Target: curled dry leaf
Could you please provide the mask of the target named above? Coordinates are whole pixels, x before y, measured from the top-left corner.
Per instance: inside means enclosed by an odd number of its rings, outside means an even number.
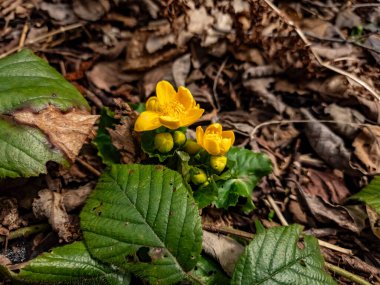
[[[92,128],[99,116],[97,115],[91,115],[87,112],[82,110],[74,109],[71,110],[66,113],[63,113],[58,109],[51,105],[36,114],[30,110],[22,110],[13,114],[14,118],[20,123],[37,127],[48,136],[49,139],[52,144],[59,149],[72,161],[74,161],[78,154],[82,146],[91,133]]]
[[[20,216],[18,210],[18,204],[16,199],[14,198],[1,198],[0,201],[0,225],[4,226],[9,230],[13,230],[18,229],[21,225],[25,225],[26,223]]]
[[[74,190],[72,189],[63,191],[62,195],[63,197],[63,202],[65,209],[69,212],[83,205],[89,194],[90,194],[94,187],[94,183],[88,183],[83,186],[79,187],[79,188]]]
[[[48,218],[49,223],[52,227],[55,232],[57,232],[59,237],[64,241],[69,242],[75,239],[73,229],[70,224],[70,220],[63,203],[63,198],[60,193],[54,192],[48,189],[44,189],[38,192],[38,197],[33,202],[33,207],[32,205],[34,215],[38,218]]]
[[[75,14],[82,19],[90,21],[95,21],[100,19],[105,13],[109,11],[110,7],[110,5],[109,0],[74,0],[73,3],[73,9]]]
[[[225,272],[230,276],[232,276],[235,266],[238,260],[244,249],[244,247],[236,241],[229,237],[212,233],[203,230],[203,240],[202,247],[204,251],[218,261]]]
[[[362,163],[365,167],[367,171],[371,173],[376,172],[380,172],[380,127],[376,126],[369,127],[364,127],[359,135],[355,139],[353,143],[355,150],[354,152],[356,156]]]
[[[367,206],[366,205],[366,209],[368,216],[369,220],[372,231],[376,237],[380,239],[380,215],[374,210],[371,207]]]
[[[305,124],[305,133],[308,140],[311,146],[318,155],[327,163],[332,167],[342,170],[350,170],[350,161],[351,155],[347,148],[345,147],[344,142],[341,138],[331,131],[328,127],[323,124],[319,122],[305,109],[301,109],[301,111],[307,119],[316,122],[309,122]]]

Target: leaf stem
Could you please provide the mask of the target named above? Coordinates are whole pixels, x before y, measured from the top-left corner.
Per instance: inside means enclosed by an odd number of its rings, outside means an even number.
[[[1,236],[0,237],[0,243],[5,241],[6,239],[10,240],[22,237],[26,237],[33,234],[41,232],[47,229],[48,228],[48,224],[36,224],[38,225],[34,225],[18,229],[13,231],[9,233],[9,235],[5,237]]]
[[[360,285],[371,285],[371,284],[360,277],[339,267],[334,265],[327,262],[324,263],[325,267],[331,271],[354,282],[355,282]]]

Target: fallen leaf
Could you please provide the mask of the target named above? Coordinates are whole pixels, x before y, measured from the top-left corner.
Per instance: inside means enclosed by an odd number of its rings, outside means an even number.
[[[26,110],[18,111],[13,114],[14,118],[20,123],[38,127],[43,132],[47,135],[51,143],[60,150],[72,161],[74,161],[83,145],[90,134],[94,124],[99,117],[98,115],[89,115],[86,111],[75,109],[70,110],[66,113],[63,113],[58,109],[51,105],[36,114],[30,110]]]
[[[380,35],[378,34],[372,34],[367,38],[366,43],[367,45],[373,48],[379,52],[380,52]],[[371,54],[379,65],[380,65],[380,54],[373,51],[370,51]]]
[[[366,209],[368,216],[371,228],[374,235],[380,239],[380,215],[374,210],[371,207],[367,206],[366,205]]]
[[[301,109],[301,111],[307,119],[316,122],[311,122],[305,123],[305,133],[310,145],[319,156],[327,163],[332,167],[342,170],[350,171],[350,161],[351,155],[347,148],[345,147],[344,142],[341,138],[334,133],[325,125],[319,122],[305,109]]]
[[[358,15],[354,13],[352,9],[347,9],[342,11],[337,15],[337,17],[335,23],[337,27],[342,28],[352,28],[357,27],[361,25],[361,19]]]
[[[40,9],[48,13],[49,17],[53,20],[53,22],[59,25],[65,25],[72,24],[78,22],[78,18],[76,16],[73,12],[71,5],[68,3],[50,3],[43,1],[39,6]]]
[[[108,0],[74,0],[73,3],[73,10],[76,15],[82,19],[90,21],[95,21],[100,19],[104,14],[108,12],[110,8],[110,4]]]
[[[175,60],[172,67],[172,71],[173,77],[177,87],[181,86],[185,86],[185,82],[188,75],[190,71],[191,65],[191,54],[185,54],[185,55]]]
[[[8,198],[4,197],[0,199],[0,225],[4,226],[9,230],[14,230],[20,228],[21,225],[26,225],[26,222],[20,217],[18,209],[18,204],[16,199],[14,198]]]
[[[78,237],[76,232],[77,232],[71,224],[69,216],[67,213],[63,203],[63,198],[60,193],[54,192],[48,189],[44,189],[38,192],[38,198],[34,199],[32,207],[34,215],[38,218],[48,218],[49,223],[52,227],[55,232],[57,232],[59,237],[66,242],[72,241]]]
[[[62,197],[63,201],[62,201],[66,211],[69,212],[82,206],[91,192],[94,188],[94,183],[90,182],[76,189],[64,190],[62,193]]]
[[[218,261],[221,266],[226,273],[230,276],[232,276],[236,264],[238,260],[244,249],[244,247],[232,238],[225,236],[203,231],[203,240],[202,247],[204,251]]]
[[[380,172],[380,127],[376,126],[367,127],[363,127],[359,135],[355,139],[353,143],[355,149],[354,153],[365,166],[366,170],[371,173],[372,172]]]

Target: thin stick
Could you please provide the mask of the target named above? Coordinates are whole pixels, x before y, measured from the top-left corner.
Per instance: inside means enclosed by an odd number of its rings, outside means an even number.
[[[225,66],[227,62],[228,58],[228,56],[223,62],[218,71],[214,80],[213,88],[213,92],[214,98],[216,105],[218,111],[219,111],[221,107],[220,105],[219,98],[217,92],[217,83],[221,74],[221,73]]]
[[[269,203],[275,212],[280,221],[283,226],[287,226],[289,224],[288,223],[272,197],[269,195],[267,195],[267,199]],[[353,255],[353,252],[351,250],[337,246],[321,240],[317,239],[320,246],[322,246],[336,251],[339,252],[350,255]]]
[[[19,41],[18,47],[18,51],[20,51],[24,46],[26,38],[27,33],[29,29],[29,27],[27,23],[25,23],[23,27],[22,33]]]
[[[315,51],[312,47],[312,44],[307,38],[301,29],[281,11],[269,0],[264,0],[266,4],[282,18],[289,26],[293,27],[296,32],[305,44],[308,48],[309,47],[311,52],[317,61],[320,65],[337,73],[345,76],[351,79],[360,85],[372,94],[376,99],[380,101],[380,97],[374,89],[367,83],[356,76],[345,71],[337,67],[335,67],[328,63],[323,61]]]
[[[359,276],[349,272],[339,267],[334,265],[327,262],[324,263],[324,264],[326,268],[333,272],[350,280],[360,285],[370,285],[372,284],[359,277]]]
[[[101,172],[96,169],[91,165],[85,161],[79,158],[79,157],[75,159],[77,160],[75,161],[77,161],[83,166],[86,168],[95,175],[98,176],[102,175],[101,174]]]
[[[67,26],[61,27],[58,29],[46,34],[40,36],[34,39],[26,41],[25,44],[25,46],[40,42],[41,41],[45,39],[61,33],[63,33],[70,30],[76,29],[80,27],[84,26],[84,23],[76,23]],[[19,46],[16,47],[11,49],[4,53],[0,55],[0,59],[5,57],[19,50]]]
[[[203,224],[202,227],[204,230],[216,233],[229,234],[243,238],[250,240],[254,239],[254,235],[250,233],[232,228],[226,227],[218,227],[211,225],[207,224]]]

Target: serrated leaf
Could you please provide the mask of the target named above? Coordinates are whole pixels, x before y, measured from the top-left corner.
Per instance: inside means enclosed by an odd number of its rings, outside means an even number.
[[[201,256],[201,257],[198,261],[194,270],[193,269],[194,274],[199,278],[197,279],[201,280],[204,284],[209,285],[228,285],[230,284],[230,280],[217,263],[210,258],[203,256]]]
[[[243,148],[233,147],[227,154],[228,159],[229,175],[228,179],[225,181],[216,182],[219,186],[218,200],[215,203],[218,208],[227,208],[230,206],[235,206],[238,202],[240,197],[246,198],[246,202],[244,206],[244,211],[248,212],[253,209],[253,204],[251,198],[252,191],[260,179],[264,176],[269,174],[272,170],[272,165],[270,159],[263,153],[255,153],[249,150]]]
[[[46,173],[46,167],[45,165],[47,161],[54,161],[63,164],[67,164],[67,162],[61,153],[57,150],[52,148],[45,135],[38,129],[26,126],[18,125],[10,121],[2,119],[0,118],[0,152],[3,154],[0,158],[0,178],[11,177],[11,178],[25,176],[23,177],[37,176],[41,173]]]
[[[372,208],[380,215],[380,176],[376,176],[370,183],[359,192],[351,197],[351,199],[356,199],[361,201],[365,203]]]
[[[292,226],[270,228],[263,233],[257,234],[254,239],[247,247],[237,263],[231,283],[233,285],[252,285],[257,284],[270,285],[295,285],[329,285],[337,284],[323,269],[324,261],[320,252],[317,239],[311,236],[304,236],[304,249],[300,249],[297,244],[303,228],[299,225],[290,225]]]
[[[73,107],[88,108],[88,104],[81,94],[77,91],[75,87],[65,80],[63,76],[59,73],[45,61],[35,55],[29,50],[24,50],[18,53],[0,60],[0,114],[9,113],[17,109],[28,108],[38,111],[50,104],[55,106],[62,110],[66,110]]]
[[[88,199],[84,208],[81,213],[81,226],[86,244],[92,256],[102,261],[132,272],[146,279],[153,284],[172,284],[186,278],[191,278],[188,272],[194,267],[201,252],[202,234],[201,223],[197,207],[193,199],[188,193],[181,176],[176,172],[162,166],[140,165],[113,165],[110,170],[102,175],[96,188]]]
[[[49,284],[89,284],[120,285],[129,284],[130,280],[129,274],[124,274],[116,272],[109,267],[100,263],[92,258],[86,248],[83,242],[75,242],[75,243],[55,248],[52,252],[43,254],[34,259],[16,275],[12,278],[16,280],[28,283]]]
[[[98,154],[101,158],[104,164],[109,165],[120,162],[120,155],[115,147],[112,143],[111,137],[107,129],[112,127],[120,121],[113,118],[114,114],[108,107],[104,107],[101,112],[101,116],[98,127],[98,131],[93,143],[98,149]]]

